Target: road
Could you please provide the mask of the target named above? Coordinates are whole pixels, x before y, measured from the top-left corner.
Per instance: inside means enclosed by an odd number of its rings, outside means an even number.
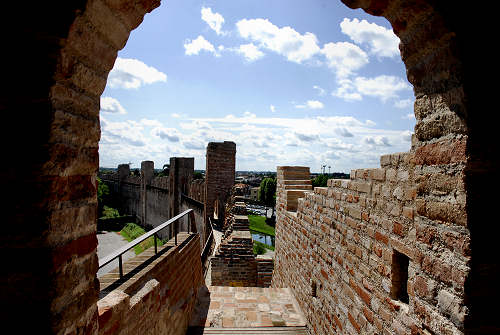
[[[122,236],[115,232],[103,232],[97,234],[98,241],[97,254],[99,259],[100,259],[110,254],[114,251],[128,243]],[[99,270],[97,274],[98,277],[109,272],[113,269],[118,267],[118,259],[116,259]],[[135,257],[135,253],[133,249],[132,249],[124,253],[122,257],[123,261]]]

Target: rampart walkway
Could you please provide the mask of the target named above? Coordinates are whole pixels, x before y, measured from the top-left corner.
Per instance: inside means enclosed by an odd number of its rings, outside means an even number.
[[[211,286],[202,288],[198,295],[198,300],[187,334],[293,334],[306,334],[305,321],[299,308],[289,289],[285,288],[232,287],[224,286]]]

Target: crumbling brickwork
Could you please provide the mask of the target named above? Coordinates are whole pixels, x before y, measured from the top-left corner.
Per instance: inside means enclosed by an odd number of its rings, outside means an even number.
[[[276,243],[276,268],[272,284],[281,287],[291,287],[316,334],[345,333],[377,334],[385,332],[405,333],[430,331],[441,334],[460,334],[464,328],[464,320],[468,310],[464,298],[465,279],[469,271],[470,239],[467,231],[462,229],[464,218],[453,214],[460,211],[441,211],[441,203],[429,204],[426,210],[446,219],[458,227],[438,225],[429,226],[424,220],[414,218],[422,211],[417,196],[417,187],[427,187],[430,180],[416,184],[415,178],[420,178],[418,162],[413,152],[381,156],[381,168],[352,170],[350,180],[328,180],[328,187],[316,187],[313,191],[297,189],[309,180],[308,168],[292,167],[278,167]]]

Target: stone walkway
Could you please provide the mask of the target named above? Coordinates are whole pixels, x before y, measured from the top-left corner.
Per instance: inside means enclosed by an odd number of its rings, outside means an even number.
[[[211,286],[202,288],[198,295],[198,302],[190,324],[190,331],[186,334],[200,334],[200,328],[232,328],[236,327],[240,328],[251,327],[297,327],[301,329],[305,328],[305,320],[296,302],[288,288],[231,287],[225,286]]]

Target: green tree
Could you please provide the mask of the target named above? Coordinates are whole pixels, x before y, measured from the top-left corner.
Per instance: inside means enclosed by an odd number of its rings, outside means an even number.
[[[327,181],[329,178],[330,177],[326,174],[322,174],[317,176],[312,180],[312,186],[315,187],[326,187],[327,185]]]
[[[261,182],[258,196],[259,200],[267,206],[273,207],[275,203],[276,185],[276,179],[274,178],[264,178]]]
[[[98,213],[101,214],[104,206],[104,203],[107,203],[109,199],[109,193],[110,195],[109,187],[104,183],[102,181],[98,176],[97,179],[97,191],[98,209]]]

